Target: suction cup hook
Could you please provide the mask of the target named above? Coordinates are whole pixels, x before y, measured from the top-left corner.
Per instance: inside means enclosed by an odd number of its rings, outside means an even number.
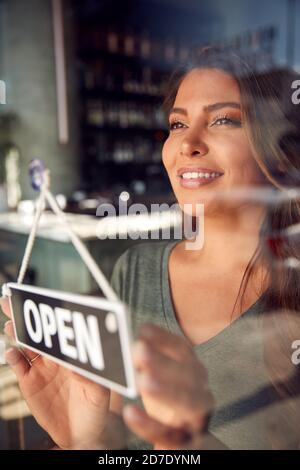
[[[35,158],[33,159],[32,159],[29,165],[29,173],[30,181],[32,188],[36,191],[41,191],[41,189],[45,179],[45,168],[44,164],[41,159]]]

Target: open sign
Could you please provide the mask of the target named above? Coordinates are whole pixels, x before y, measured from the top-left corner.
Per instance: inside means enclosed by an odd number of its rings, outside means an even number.
[[[131,398],[136,397],[136,390],[134,370],[131,353],[131,339],[128,313],[125,306],[120,302],[114,302],[101,298],[78,295],[46,289],[12,283],[7,283],[11,293],[10,302],[13,316],[16,339],[20,345],[42,354],[50,359],[83,375],[90,379]]]

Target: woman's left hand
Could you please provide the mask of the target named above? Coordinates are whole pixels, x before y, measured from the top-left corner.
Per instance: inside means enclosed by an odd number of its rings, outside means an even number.
[[[172,334],[157,326],[148,324],[141,327],[139,337],[133,348],[133,358],[137,373],[137,384],[146,412],[135,405],[128,405],[124,407],[123,416],[128,427],[141,438],[154,445],[154,449],[200,449],[203,435],[207,430],[208,421],[213,409],[213,397],[209,390],[207,372],[185,339]]]

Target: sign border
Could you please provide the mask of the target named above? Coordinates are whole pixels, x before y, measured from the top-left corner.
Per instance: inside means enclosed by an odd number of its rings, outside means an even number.
[[[15,315],[12,307],[11,296],[9,296],[9,301],[12,314],[14,320],[13,325],[17,343],[26,348],[42,355],[64,367],[74,371],[93,381],[105,386],[121,394],[133,399],[138,397],[136,383],[135,374],[130,347],[132,340],[130,320],[129,314],[125,304],[120,301],[115,302],[102,297],[87,296],[79,294],[75,294],[39,287],[24,284],[20,284],[9,282],[7,284],[8,288],[46,296],[51,298],[58,299],[81,304],[90,307],[108,310],[112,311],[116,314],[118,322],[118,327],[127,387],[116,383],[108,379],[95,374],[68,363],[34,347],[27,345],[19,340],[15,326]],[[127,337],[124,337],[124,331]]]

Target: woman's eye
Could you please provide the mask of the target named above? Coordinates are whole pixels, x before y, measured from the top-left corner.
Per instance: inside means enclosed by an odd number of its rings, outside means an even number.
[[[240,127],[241,125],[241,121],[238,119],[233,119],[226,117],[221,117],[216,119],[212,122],[211,126],[216,125],[218,126],[223,125],[230,125]]]
[[[179,121],[175,121],[171,123],[170,123],[169,127],[170,131],[173,130],[180,129],[186,126],[183,123]]]

